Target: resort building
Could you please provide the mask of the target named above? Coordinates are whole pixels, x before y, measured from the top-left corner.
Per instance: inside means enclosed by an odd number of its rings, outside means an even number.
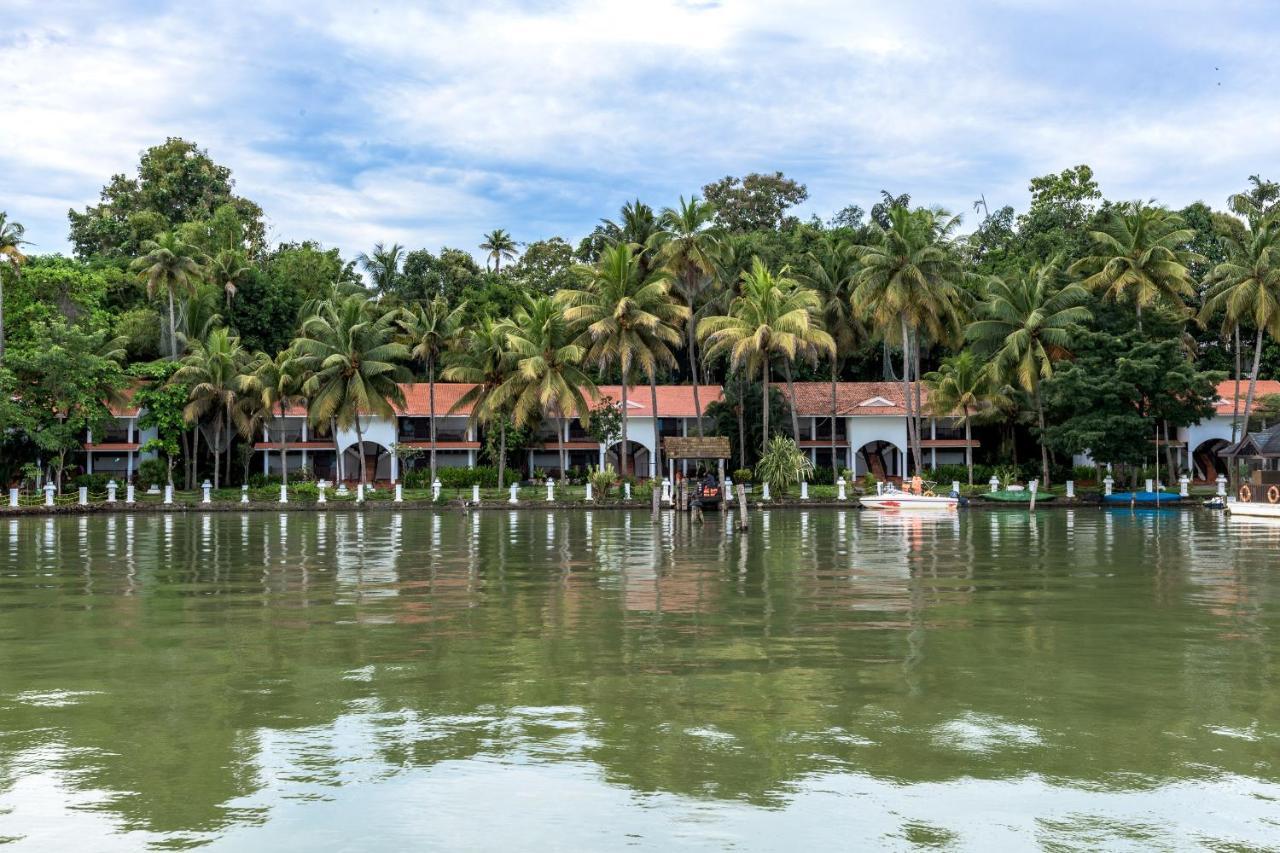
[[[140,411],[128,396],[123,404],[109,406],[114,420],[101,433],[87,432],[84,444],[85,472],[89,474],[99,473],[127,479],[131,478],[141,459],[155,457],[154,451],[142,451],[142,447],[157,435],[155,427],[143,429],[138,426]]]
[[[1171,438],[1170,443],[1177,449],[1179,467],[1190,472],[1194,480],[1212,481],[1220,474],[1225,475],[1229,469],[1223,454],[1233,442],[1241,439],[1245,432],[1242,424],[1237,427],[1233,437],[1233,422],[1242,418],[1249,384],[1246,377],[1239,382],[1239,397],[1237,402],[1235,380],[1228,380],[1219,384],[1215,415],[1199,424],[1179,429],[1176,439]],[[1260,380],[1256,383],[1253,408],[1256,417],[1260,401],[1267,396],[1280,394],[1280,380]]]

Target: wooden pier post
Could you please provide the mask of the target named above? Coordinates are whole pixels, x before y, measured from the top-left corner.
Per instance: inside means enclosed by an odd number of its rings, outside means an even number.
[[[749,526],[749,517],[746,499],[745,485],[740,483],[736,485],[737,498],[736,507],[739,518],[739,530],[747,530]]]

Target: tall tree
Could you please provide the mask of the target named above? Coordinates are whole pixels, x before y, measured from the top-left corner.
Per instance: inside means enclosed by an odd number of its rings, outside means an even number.
[[[498,488],[505,488],[507,444],[508,400],[501,400],[496,392],[510,377],[514,362],[507,339],[513,328],[510,319],[497,320],[484,316],[467,332],[461,345],[446,354],[446,365],[442,375],[448,381],[469,383],[474,386],[460,397],[450,411],[470,408],[469,420],[474,424],[498,424],[499,433]]]
[[[302,363],[292,347],[279,351],[274,358],[266,353],[258,353],[253,360],[246,383],[246,390],[256,397],[258,405],[265,414],[264,419],[277,412],[281,422],[280,459],[282,483],[288,485],[287,444],[284,432],[284,421],[290,404],[306,401],[302,390],[306,378],[301,370]]]
[[[515,259],[517,246],[515,242],[504,229],[496,229],[486,234],[479,248],[486,252],[487,261],[492,263],[494,272],[500,272],[503,261],[511,261]]]
[[[401,274],[401,265],[404,259],[405,249],[396,242],[388,246],[380,242],[375,244],[373,251],[369,253],[360,253],[357,257],[357,264],[368,275],[374,290],[382,295],[396,292]]]
[[[241,251],[234,249],[222,249],[205,261],[205,269],[210,282],[221,289],[225,298],[225,306],[229,311],[241,281],[251,272],[251,267]]]
[[[312,371],[303,388],[310,401],[309,418],[314,425],[332,424],[356,431],[361,483],[368,482],[367,461],[364,449],[362,417],[395,418],[395,408],[404,406],[404,395],[399,383],[411,380],[412,376],[402,363],[409,357],[408,348],[396,340],[396,312],[384,312],[357,293],[335,302],[324,302],[315,316],[307,320],[295,345],[303,367]]]
[[[711,205],[694,196],[687,201],[681,196],[677,208],[664,208],[660,218],[662,230],[657,238],[659,259],[672,274],[676,292],[691,311],[686,325],[686,349],[689,360],[695,408],[698,413],[697,424],[697,437],[703,437],[703,421],[699,387],[701,382],[697,343],[696,324],[708,291],[715,281],[715,262],[721,234],[712,226],[715,212]]]
[[[1057,268],[1047,265],[1029,275],[1013,279],[993,278],[988,280],[986,292],[978,308],[978,319],[967,328],[966,336],[976,344],[980,356],[989,355],[994,374],[1032,395],[1038,419],[1042,461],[1042,482],[1047,486],[1051,482],[1044,406],[1040,388],[1041,382],[1051,377],[1056,362],[1069,356],[1073,340],[1093,316],[1085,304],[1089,298],[1087,291],[1077,283],[1064,284]]]
[[[467,306],[465,302],[452,309],[445,297],[437,296],[429,301],[406,310],[399,322],[402,329],[404,342],[409,348],[410,357],[423,365],[427,374],[430,424],[430,437],[429,461],[431,482],[435,482],[437,469],[437,437],[435,395],[436,374],[442,355],[448,347],[454,344],[464,326]]]
[[[559,307],[550,296],[541,296],[517,311],[507,337],[513,370],[494,394],[495,404],[510,411],[516,426],[536,426],[547,413],[555,413],[565,420],[576,418],[584,424],[590,423],[590,412],[587,396],[598,398],[594,382],[580,366],[587,350],[578,342]],[[567,453],[561,431],[556,438],[560,448],[561,477],[567,473]]]
[[[565,309],[565,320],[581,329],[580,341],[586,352],[585,357],[603,370],[619,368],[621,376],[622,435],[621,474],[627,474],[628,436],[628,387],[636,370],[649,377],[656,432],[659,417],[656,383],[658,369],[676,364],[672,349],[681,343],[680,325],[689,315],[689,309],[672,298],[669,272],[661,271],[645,273],[635,244],[626,243],[605,248],[598,265],[578,267],[582,289],[560,291],[556,298]]]
[[[769,436],[769,387],[771,362],[776,359],[788,364],[811,349],[828,356],[836,346],[831,337],[821,326],[817,316],[822,307],[818,292],[801,286],[783,272],[776,276],[759,258],[755,258],[749,271],[743,273],[741,293],[730,303],[728,314],[704,318],[698,325],[698,336],[704,339],[708,357],[724,354],[729,356],[731,369],[746,372],[759,371],[761,376],[763,421],[762,454],[767,447]],[[795,402],[793,398],[790,404],[794,412]]]
[[[232,418],[232,410],[242,392],[249,388],[243,369],[248,357],[238,338],[224,327],[213,330],[206,339],[192,341],[190,354],[183,360],[182,366],[174,375],[174,381],[186,384],[189,388],[189,396],[184,415],[188,422],[197,425],[212,410],[213,438],[209,443],[214,456],[213,487],[219,488],[222,453],[230,451]]]
[[[142,245],[144,254],[132,263],[131,268],[139,273],[146,286],[148,296],[154,298],[158,292],[163,291],[167,299],[168,308],[169,344],[171,360],[177,361],[179,357],[178,335],[175,308],[175,296],[180,293],[186,295],[194,294],[198,282],[203,272],[194,255],[194,250],[170,231],[159,235],[155,240],[145,240]]]
[[[969,485],[973,486],[973,462],[971,424],[974,416],[985,411],[994,411],[1000,398],[1000,384],[986,363],[979,360],[972,351],[964,351],[944,361],[938,370],[924,375],[923,379],[929,391],[928,401],[931,412],[934,416],[949,417],[958,412],[962,415],[965,434],[965,457]]]
[[[796,221],[786,215],[786,210],[808,199],[808,191],[804,185],[784,176],[781,171],[772,174],[752,173],[740,178],[728,176],[703,187],[702,195],[714,208],[718,222],[728,231],[743,232],[777,230]]]
[[[0,359],[3,359],[5,346],[4,305],[4,277],[6,270],[11,270],[16,277],[20,273],[21,265],[26,261],[26,257],[20,249],[27,242],[23,239],[25,232],[24,226],[17,222],[8,221],[6,212],[0,210]]]
[[[1100,291],[1109,299],[1130,298],[1135,306],[1138,329],[1142,329],[1142,309],[1160,301],[1166,302],[1177,314],[1187,314],[1185,300],[1194,295],[1194,286],[1188,266],[1206,261],[1202,256],[1183,248],[1195,235],[1185,224],[1181,217],[1165,209],[1138,202],[1121,204],[1098,229],[1089,233],[1095,252],[1071,264],[1069,272],[1086,276],[1082,282],[1087,289]]]
[[[917,471],[923,467],[921,444],[918,386],[912,387],[912,378],[920,380],[920,353],[922,336],[938,342],[955,336],[963,315],[965,295],[960,287],[964,275],[948,241],[959,220],[943,211],[894,206],[888,212],[889,227],[880,230],[869,245],[857,249],[861,264],[852,300],[889,341],[896,339],[903,349],[903,390],[908,422],[908,438]]]

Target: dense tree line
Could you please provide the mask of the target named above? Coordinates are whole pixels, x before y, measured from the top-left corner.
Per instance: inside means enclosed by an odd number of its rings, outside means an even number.
[[[398,382],[427,381],[449,380],[476,383],[466,402],[494,436],[500,472],[518,430],[527,434],[550,411],[588,420],[600,405],[594,386],[624,380],[625,395],[647,391],[656,410],[659,382],[725,384],[726,400],[711,411],[717,430],[730,436],[743,466],[757,458],[775,434],[799,436],[792,391],[796,381],[831,382],[833,408],[841,379],[902,382],[912,466],[923,468],[922,419],[941,412],[1001,438],[988,461],[1019,461],[1019,448],[1035,444],[1042,481],[1054,480],[1073,452],[1135,468],[1152,461],[1152,440],[1210,415],[1216,381],[1231,375],[1247,389],[1236,421],[1246,425],[1259,406],[1254,380],[1280,368],[1280,263],[1274,255],[1280,186],[1256,176],[1219,211],[1199,202],[1177,212],[1153,203],[1105,200],[1088,165],[1032,179],[1026,212],[975,202],[976,227],[963,234],[961,216],[885,190],[868,211],[852,203],[825,221],[791,214],[808,189],[780,173],[725,177],[662,209],[636,199],[574,244],[558,236],[522,244],[501,227],[477,238],[476,251],[380,244],[350,260],[312,241],[267,246],[261,207],[236,194],[231,172],[189,141],[172,139],[143,153],[136,177],[112,176],[97,204],[69,214],[74,257],[30,254],[16,211],[0,215],[0,398],[4,475],[10,481],[37,460],[59,479],[86,432],[108,423],[107,403],[141,393],[170,474],[189,486],[205,475],[220,484],[247,476],[253,436],[291,403],[304,404],[318,433],[361,426],[355,412],[387,414],[402,401]],[[628,430],[626,399],[622,400],[621,434]]]

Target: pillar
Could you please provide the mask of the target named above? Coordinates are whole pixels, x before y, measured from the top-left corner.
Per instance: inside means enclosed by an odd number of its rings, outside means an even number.
[[[287,485],[281,483],[278,503],[287,505],[288,501]]]
[[[134,483],[130,482],[126,484],[126,495],[125,500],[126,504],[132,505],[135,501],[135,488]]]
[[[397,482],[394,487],[395,491],[394,496],[394,502],[399,503],[403,503],[402,484]]]
[[[107,493],[106,502],[113,505],[117,499],[117,485],[113,478],[107,485]]]
[[[1220,474],[1216,479],[1217,490],[1216,494],[1221,497],[1225,497],[1226,493],[1226,485],[1227,481],[1226,477]]]
[[[93,452],[89,450],[86,454],[86,473],[93,475]]]
[[[19,489],[15,488],[11,488],[9,491],[9,507],[14,508],[19,507]]]
[[[837,497],[838,500],[843,502],[847,499],[846,494],[846,483],[843,476],[839,476],[836,483],[838,492]]]
[[[211,498],[210,491],[212,487],[210,482],[207,478],[201,485],[202,491],[202,503],[207,504],[211,502]]]
[[[79,505],[83,506],[88,504],[88,487],[81,486],[78,490],[78,501]]]
[[[1074,480],[1067,480],[1065,486],[1066,484],[1066,498],[1071,499],[1075,497]]]

